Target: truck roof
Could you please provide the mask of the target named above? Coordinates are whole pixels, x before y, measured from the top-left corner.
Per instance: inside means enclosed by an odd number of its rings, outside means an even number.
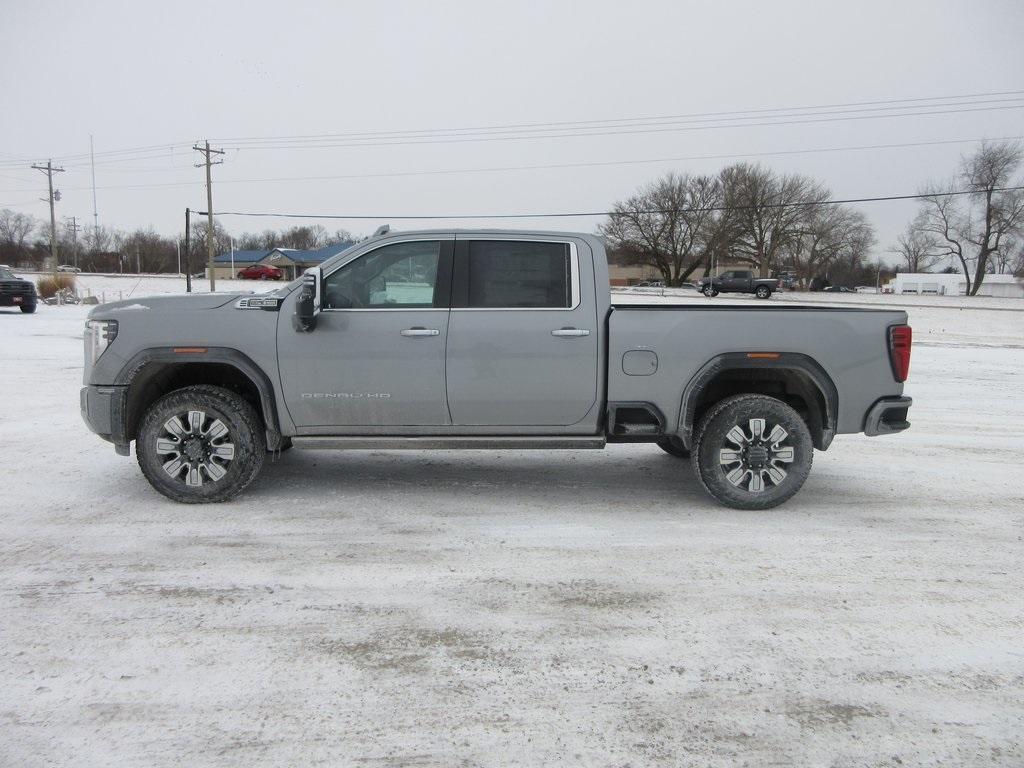
[[[391,230],[384,234],[375,237],[384,237],[416,235],[449,234],[469,234],[476,235],[481,234],[539,236],[571,237],[583,239],[600,239],[597,235],[590,233],[559,230],[524,229],[474,228],[431,228],[427,229],[407,230]]]

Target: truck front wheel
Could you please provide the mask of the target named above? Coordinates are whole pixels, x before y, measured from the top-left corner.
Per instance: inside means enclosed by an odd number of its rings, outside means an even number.
[[[718,295],[719,291],[712,285],[707,285],[703,290],[704,295],[709,298],[712,298]]]
[[[184,503],[222,502],[235,497],[253,481],[262,467],[266,453],[264,431],[257,413],[249,403],[234,392],[220,387],[201,385],[176,390],[159,399],[145,412],[137,433],[136,450],[139,465],[146,478],[155,489],[172,500]]]
[[[702,419],[695,440],[691,460],[695,472],[707,492],[724,505],[740,509],[759,510],[774,507],[789,499],[801,488],[810,470],[813,458],[813,446],[809,430],[798,413],[782,401],[764,395],[746,394],[724,399],[711,408]]]
[[[768,299],[772,294],[772,290],[767,286],[762,285],[757,287],[755,293],[756,297],[760,299]]]

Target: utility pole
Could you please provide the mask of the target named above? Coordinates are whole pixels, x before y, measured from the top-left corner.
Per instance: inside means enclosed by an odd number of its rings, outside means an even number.
[[[57,265],[56,225],[54,203],[60,198],[55,196],[53,185],[53,173],[65,172],[63,168],[57,168],[52,165],[52,160],[48,160],[45,166],[32,164],[32,168],[46,173],[48,180],[48,185],[49,193],[48,198],[50,209],[51,228],[50,239],[50,251],[54,271]],[[55,194],[59,196],[59,191]]]
[[[191,277],[190,254],[190,209],[186,207],[185,214],[185,264],[186,286],[186,291],[191,293]]]
[[[208,227],[207,238],[208,264],[211,293],[215,291],[214,248],[215,248],[211,168],[215,164],[221,164],[223,160],[212,161],[212,155],[223,155],[225,151],[211,149],[208,139],[201,148],[198,144],[192,148],[202,153],[205,159],[203,164],[197,164],[196,168],[205,165],[206,173],[207,205]]]
[[[76,216],[72,216],[70,225],[65,224],[66,227],[72,231],[73,237],[73,264],[77,269],[78,265],[78,256],[77,233],[81,226],[77,224]]]

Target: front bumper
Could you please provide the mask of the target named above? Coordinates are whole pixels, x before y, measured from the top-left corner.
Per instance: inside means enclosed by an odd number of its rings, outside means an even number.
[[[0,306],[12,307],[31,306],[35,306],[37,302],[37,297],[33,294],[0,294]]]
[[[869,436],[885,435],[903,431],[910,427],[910,423],[907,419],[908,412],[913,402],[911,397],[887,397],[879,400],[870,408],[865,418],[864,433]]]
[[[127,441],[124,436],[124,402],[125,386],[99,386],[91,385],[82,387],[80,391],[80,408],[83,420],[91,431],[119,447],[127,447]]]

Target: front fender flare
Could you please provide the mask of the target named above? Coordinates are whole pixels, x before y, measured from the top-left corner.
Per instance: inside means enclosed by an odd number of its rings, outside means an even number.
[[[236,349],[223,347],[200,347],[192,348],[158,347],[142,350],[132,357],[117,375],[113,384],[121,388],[120,407],[116,407],[113,415],[114,442],[127,445],[132,438],[128,433],[128,398],[131,385],[140,372],[150,365],[187,365],[191,363],[211,363],[228,365],[236,369],[254,384],[259,394],[261,409],[264,421],[268,448],[277,449],[282,439],[273,385],[266,373],[248,356]]]

